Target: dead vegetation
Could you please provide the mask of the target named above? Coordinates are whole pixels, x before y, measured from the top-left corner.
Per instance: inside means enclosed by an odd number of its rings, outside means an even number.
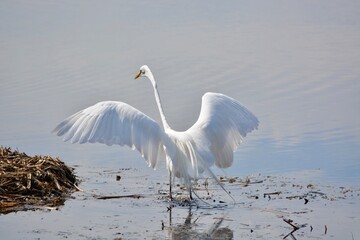
[[[0,147],[0,214],[4,214],[15,211],[41,208],[48,207],[57,207],[63,204],[66,198],[70,196],[71,192],[80,189],[76,186],[77,181],[72,169],[66,166],[59,158],[55,158],[48,156],[34,156],[32,157],[18,151],[14,151],[9,148]]]

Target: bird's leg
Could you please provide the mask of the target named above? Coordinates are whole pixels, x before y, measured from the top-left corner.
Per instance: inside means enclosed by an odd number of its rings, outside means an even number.
[[[189,196],[190,200],[193,200],[192,194],[192,190],[193,184],[192,186],[191,179],[188,187],[189,191]]]
[[[170,175],[169,188],[169,193],[170,201],[174,200],[172,198],[172,173],[170,170],[170,174],[168,175]]]

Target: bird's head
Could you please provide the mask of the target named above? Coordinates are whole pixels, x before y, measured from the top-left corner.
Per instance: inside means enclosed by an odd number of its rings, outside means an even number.
[[[152,74],[148,66],[146,65],[142,65],[144,66],[141,66],[139,71],[136,75],[134,79],[136,79],[140,77],[145,77],[149,78],[153,75]]]

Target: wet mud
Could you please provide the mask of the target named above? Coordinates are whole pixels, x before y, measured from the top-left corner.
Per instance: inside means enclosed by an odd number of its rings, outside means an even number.
[[[88,239],[254,239],[336,239],[343,237],[350,239],[360,236],[358,228],[359,224],[360,188],[330,185],[322,185],[305,179],[300,176],[268,175],[259,174],[245,177],[235,176],[223,176],[218,178],[228,192],[224,192],[217,182],[209,178],[199,179],[193,188],[199,197],[190,202],[188,192],[180,183],[175,183],[173,202],[168,199],[168,179],[164,172],[131,168],[111,170],[97,167],[91,168],[77,165],[78,176],[83,176],[80,187],[85,191],[72,193],[72,198],[56,210],[41,210],[8,214],[0,217],[0,230],[8,232],[9,239],[19,239],[25,236],[29,239],[65,238]],[[8,227],[15,222],[27,223],[29,227],[22,228]]]

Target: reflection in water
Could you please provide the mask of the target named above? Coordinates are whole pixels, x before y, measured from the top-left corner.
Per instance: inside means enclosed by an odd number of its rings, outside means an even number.
[[[197,224],[202,216],[199,216],[194,219],[194,215],[192,212],[192,207],[189,205],[188,214],[183,224],[177,224],[174,226],[172,222],[172,207],[168,208],[170,225],[168,229],[169,231],[169,238],[174,240],[191,239],[206,239],[210,240],[215,239],[220,239],[224,240],[233,239],[233,231],[227,227],[220,227],[224,220],[224,218],[216,219],[208,229],[207,231],[202,231],[196,230]]]
[[[317,9],[309,5],[301,10],[289,3],[279,19],[278,9],[270,4],[263,8],[259,1],[248,7],[258,10],[267,8],[266,14],[258,14],[255,19],[249,16],[250,11],[244,10],[242,1],[230,1],[226,3],[227,9],[219,14],[217,3],[205,10],[196,3],[190,3],[193,7],[182,8],[174,4],[158,4],[136,3],[124,5],[116,1],[111,4],[79,4],[56,2],[45,4],[40,1],[36,4],[9,1],[1,5],[0,80],[3,91],[0,96],[0,112],[4,113],[0,119],[0,141],[2,145],[17,147],[31,154],[45,154],[66,156],[65,160],[80,165],[79,159],[100,163],[99,157],[108,159],[107,152],[118,154],[121,150],[112,150],[98,146],[70,146],[53,137],[50,132],[59,121],[72,113],[92,104],[104,100],[114,100],[127,102],[159,122],[159,116],[149,83],[134,82],[132,74],[140,65],[148,64],[156,73],[166,115],[170,125],[177,130],[185,130],[195,122],[200,111],[201,97],[206,91],[221,92],[235,98],[257,113],[262,124],[257,132],[247,138],[235,156],[233,172],[237,174],[245,169],[250,173],[267,170],[280,172],[296,169],[304,170],[321,168],[329,176],[338,176],[351,183],[353,177],[359,182],[360,126],[356,120],[360,118],[359,97],[360,86],[359,45],[360,32],[357,24],[343,25],[342,19],[352,19],[352,24],[359,21],[352,4],[342,7],[335,20],[325,8]],[[126,153],[126,158],[132,161],[139,156]],[[160,10],[164,13],[174,13],[162,15],[155,10]],[[304,16],[311,22],[302,22]]]

